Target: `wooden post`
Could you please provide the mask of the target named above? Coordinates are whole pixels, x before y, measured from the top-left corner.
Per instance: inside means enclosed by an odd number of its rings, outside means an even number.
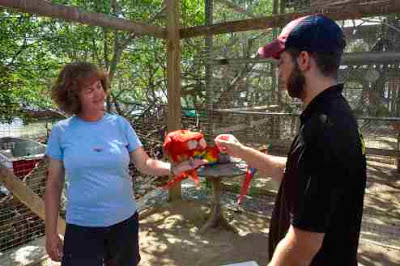
[[[273,126],[273,139],[280,139],[281,135],[281,120],[280,116],[279,116],[272,118]],[[276,90],[276,103],[274,103],[281,107],[279,108],[282,110],[284,109],[282,97],[283,96],[282,94],[284,90],[282,90],[282,86],[284,85],[281,80],[282,79],[278,79]],[[279,7],[279,13],[281,14],[285,14],[286,0],[280,0]],[[270,66],[274,68],[274,77],[273,79],[276,83],[276,74],[277,76],[276,69],[276,65],[272,65]],[[275,13],[278,10],[274,10]],[[276,38],[276,36],[273,37]]]
[[[274,104],[281,105],[279,93],[280,94],[281,93],[279,87],[280,89],[279,84],[276,83],[280,81],[277,78],[277,71],[276,64],[274,63],[270,63],[271,86],[271,91],[272,101],[269,102],[269,104]],[[275,15],[278,13],[278,8],[279,0],[274,0],[273,3],[273,7],[272,14]],[[272,33],[274,40],[278,35],[278,30],[277,28],[273,28]]]
[[[208,120],[206,140],[209,142],[212,140],[214,132],[213,131],[214,127],[213,126],[214,122],[213,103],[214,99],[213,80],[212,81],[213,73],[213,66],[208,59],[212,59],[213,36],[208,34],[205,38],[206,56],[207,59],[205,63],[205,73],[206,95],[206,102],[207,118]],[[205,0],[205,21],[206,25],[212,25],[213,21],[213,0]]]
[[[400,131],[398,131],[397,136],[397,154],[396,159],[397,173],[400,173],[400,156],[399,158],[400,150]]]
[[[168,90],[168,105],[167,120],[168,132],[180,129],[181,127],[181,70],[180,66],[181,60],[181,49],[180,44],[179,23],[180,14],[179,9],[179,0],[166,0],[167,12],[167,45],[168,57],[167,68]],[[179,183],[170,189],[168,199],[172,201],[181,199],[181,185]]]
[[[43,200],[37,195],[33,192],[31,188],[27,186],[19,179],[8,169],[0,163],[0,183],[6,187],[15,196],[25,205],[33,212],[38,215],[41,219],[45,220],[45,209]],[[66,225],[64,220],[60,217],[58,217],[57,229],[58,233],[64,235]]]
[[[285,13],[286,5],[286,0],[280,0],[280,14],[284,14]]]

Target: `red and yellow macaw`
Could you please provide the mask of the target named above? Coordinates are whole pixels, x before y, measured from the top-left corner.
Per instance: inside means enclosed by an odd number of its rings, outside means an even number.
[[[194,153],[194,157],[200,159],[205,159],[207,162],[207,164],[213,164],[218,162],[219,160],[220,155],[220,151],[217,146],[213,145],[214,146],[207,146],[205,150],[201,151],[197,151]]]
[[[187,130],[177,130],[171,132],[167,134],[164,141],[163,148],[165,153],[169,158],[172,163],[177,164],[182,162],[188,160],[198,157],[207,149],[207,144],[202,133],[198,132],[194,132]],[[178,182],[186,178],[191,177],[194,181],[197,186],[199,184],[199,180],[198,175],[196,169],[184,172],[180,175],[169,181],[165,188],[168,189],[174,186]]]

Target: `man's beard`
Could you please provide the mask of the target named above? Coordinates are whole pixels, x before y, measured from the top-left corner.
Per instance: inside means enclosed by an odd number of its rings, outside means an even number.
[[[296,62],[295,61],[295,65],[293,70],[289,77],[287,84],[287,90],[290,97],[295,98],[302,99],[304,96],[304,92],[305,78],[303,74],[300,70]]]

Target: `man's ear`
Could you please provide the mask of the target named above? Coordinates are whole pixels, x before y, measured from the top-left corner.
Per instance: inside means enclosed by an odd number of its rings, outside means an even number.
[[[301,51],[298,56],[296,60],[297,60],[297,63],[300,70],[304,72],[305,71],[309,70],[311,67],[311,57],[309,52],[305,51]]]

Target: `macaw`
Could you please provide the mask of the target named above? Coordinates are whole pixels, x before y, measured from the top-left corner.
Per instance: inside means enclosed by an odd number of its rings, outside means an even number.
[[[201,151],[196,151],[194,155],[195,158],[201,159],[205,159],[207,162],[207,164],[214,164],[218,162],[219,162],[220,155],[220,151],[217,146],[213,145],[214,146],[209,145],[211,146],[207,146],[205,150]]]
[[[242,184],[241,191],[240,195],[238,196],[237,205],[241,205],[241,204],[245,198],[252,179],[254,176],[257,170],[254,168],[248,167],[247,171],[246,172],[245,178]]]
[[[171,132],[167,134],[164,141],[163,148],[165,153],[169,158],[172,163],[177,164],[184,161],[192,159],[196,156],[200,156],[207,149],[207,144],[202,133],[198,132],[194,132],[187,130],[177,130]],[[184,172],[168,182],[168,184],[163,188],[168,189],[174,186],[178,182],[186,178],[191,177],[194,181],[196,185],[199,185],[199,180],[197,172],[195,169]]]
[[[237,205],[241,205],[241,204],[245,198],[249,187],[252,179],[257,171],[256,168],[251,168],[253,167],[248,166],[246,173],[245,178],[242,184],[241,191],[240,195],[238,196]],[[266,153],[270,145],[269,145],[267,149],[262,149],[261,151]]]
[[[238,197],[237,204],[237,205],[241,205],[241,204],[245,198],[252,179],[257,171],[256,168],[251,168],[253,167],[248,166],[246,173],[245,178],[242,184],[241,191],[241,192]],[[230,134],[221,134],[216,137],[215,141],[217,145],[220,150],[224,151],[224,148],[218,145],[218,141],[221,140],[231,141],[235,141],[234,135]],[[265,149],[260,150],[263,152],[267,152],[267,151],[270,147],[270,145]]]

